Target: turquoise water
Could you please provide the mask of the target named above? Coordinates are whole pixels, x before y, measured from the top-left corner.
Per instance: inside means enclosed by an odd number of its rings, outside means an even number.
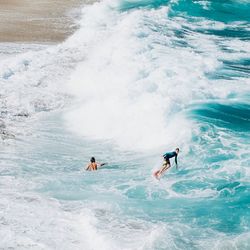
[[[106,1],[83,7],[79,30],[61,45],[41,47],[32,44],[24,53],[19,45],[9,45],[14,51],[13,46],[18,53],[3,60],[0,65],[1,87],[0,93],[1,169],[1,197],[0,205],[2,212],[0,234],[3,240],[0,246],[4,249],[10,247],[17,249],[250,249],[250,186],[249,182],[250,100],[250,89],[249,74],[250,70],[249,15],[250,5],[248,1]],[[163,152],[173,150],[177,145],[181,149],[179,157],[179,169],[171,168],[160,181],[155,180],[151,173],[161,166]],[[85,172],[84,167],[91,156],[108,164],[96,172]]]

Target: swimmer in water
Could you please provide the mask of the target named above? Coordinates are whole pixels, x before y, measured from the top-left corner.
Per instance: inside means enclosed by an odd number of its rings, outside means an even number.
[[[98,163],[96,162],[94,157],[91,157],[90,162],[86,167],[85,170],[90,171],[95,171],[100,167],[106,164],[107,163]]]

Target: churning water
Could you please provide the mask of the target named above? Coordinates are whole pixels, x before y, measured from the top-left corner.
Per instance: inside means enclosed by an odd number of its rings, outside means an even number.
[[[0,129],[1,133],[0,158],[0,208],[0,249],[8,249],[162,249],[249,249],[250,245],[250,158],[249,154],[250,128],[250,30],[249,1],[234,0],[230,1],[214,0],[207,1],[175,0],[168,1],[156,0],[132,1],[105,0],[83,8],[76,33],[60,45],[32,45],[2,44],[0,48],[1,55],[0,70]],[[160,181],[154,180],[151,175],[153,170],[161,165],[161,154],[178,146],[181,150],[179,157],[179,170],[171,168]],[[92,155],[109,164],[96,172],[86,172],[82,169]]]

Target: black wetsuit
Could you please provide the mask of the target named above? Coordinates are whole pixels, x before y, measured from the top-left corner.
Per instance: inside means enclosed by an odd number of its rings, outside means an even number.
[[[163,155],[164,159],[166,160],[166,162],[170,164],[170,163],[169,159],[175,157],[175,162],[177,166],[177,154],[174,150],[173,152],[168,152]]]

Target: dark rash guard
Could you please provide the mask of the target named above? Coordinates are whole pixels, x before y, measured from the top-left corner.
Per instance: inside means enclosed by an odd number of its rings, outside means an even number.
[[[163,155],[163,156],[165,159],[169,159],[175,157],[175,162],[177,165],[177,154],[174,150],[173,152],[168,152]]]

